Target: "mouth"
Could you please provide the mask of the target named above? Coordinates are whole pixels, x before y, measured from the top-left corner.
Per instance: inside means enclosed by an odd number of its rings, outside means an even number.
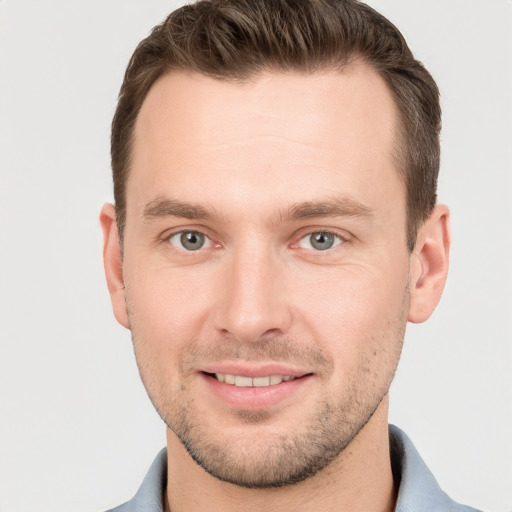
[[[278,385],[284,382],[288,382],[306,376],[306,375],[301,376],[285,375],[275,375],[255,377],[251,377],[222,373],[205,373],[209,376],[220,382],[238,387],[266,387]]]
[[[268,410],[281,405],[302,400],[315,381],[313,373],[286,365],[272,364],[250,365],[230,362],[210,365],[199,372],[202,377],[202,381],[206,386],[204,391],[211,393],[225,405],[233,409],[242,410]]]

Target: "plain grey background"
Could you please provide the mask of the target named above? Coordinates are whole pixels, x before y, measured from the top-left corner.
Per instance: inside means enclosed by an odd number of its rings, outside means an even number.
[[[109,126],[126,63],[138,41],[175,6],[177,2],[156,0],[0,0],[0,511],[5,512],[95,511],[119,504],[133,496],[155,454],[165,444],[164,427],[147,398],[134,363],[129,333],[115,323],[103,275],[98,214],[102,203],[112,199],[109,163]],[[391,394],[391,421],[406,430],[444,488],[455,499],[493,512],[512,511],[512,98],[512,3],[507,0],[377,0],[370,2],[401,29],[417,57],[424,62],[441,86],[444,120],[440,199],[452,206],[453,244],[451,273],[442,303],[429,323],[409,327],[402,361]]]

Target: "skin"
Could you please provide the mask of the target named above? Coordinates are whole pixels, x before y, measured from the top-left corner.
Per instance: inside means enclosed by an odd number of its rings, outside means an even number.
[[[424,322],[437,305],[447,276],[449,242],[448,209],[438,205],[419,231],[414,253],[407,250],[404,186],[395,167],[396,109],[387,87],[375,71],[360,62],[342,73],[327,71],[313,75],[268,73],[245,84],[222,82],[189,73],[174,72],[159,79],[147,96],[136,123],[132,166],[127,185],[127,214],[123,253],[119,245],[113,205],[105,205],[101,214],[106,274],[115,316],[132,334],[138,366],[149,396],[167,425],[169,506],[173,512],[208,510],[393,510],[396,498],[390,464],[387,425],[388,392],[399,358],[407,321]],[[261,393],[224,384],[220,396],[218,382],[207,375],[218,370],[241,375],[292,373],[298,377],[277,400],[266,403]],[[181,235],[188,230],[205,236],[205,245],[197,250],[183,248]],[[312,246],[311,233],[330,233],[334,244],[321,251]]]

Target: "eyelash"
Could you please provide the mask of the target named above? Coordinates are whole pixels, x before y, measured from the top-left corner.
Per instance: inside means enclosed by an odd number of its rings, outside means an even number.
[[[213,247],[214,243],[210,237],[206,234],[198,230],[192,229],[182,229],[182,230],[168,234],[165,238],[165,241],[177,248],[177,249],[186,251],[187,252],[199,252],[201,249]],[[202,237],[204,238],[204,242],[208,245],[205,247],[204,244],[196,250],[189,250],[184,247],[178,247],[172,243],[172,239],[179,237],[181,238],[185,235],[192,235]]]
[[[310,247],[301,247],[304,249],[309,250],[320,253],[328,251],[346,242],[346,238],[337,233],[331,231],[325,230],[319,229],[321,230],[310,231],[299,238],[297,242],[294,245],[300,244],[303,240],[308,240]],[[322,235],[323,238],[327,238],[331,237],[333,240],[332,245],[323,249],[316,248],[312,246],[311,242],[314,235]]]
[[[297,240],[290,245],[291,248],[300,248],[317,253],[327,252],[334,248],[344,244],[348,241],[348,237],[342,235],[333,231],[322,229],[314,229],[301,234],[300,238],[294,238]],[[221,243],[215,243],[210,236],[202,231],[195,229],[181,229],[180,231],[176,231],[165,235],[164,241],[175,247],[176,249],[190,253],[198,252],[203,249],[207,249],[213,247],[221,247]],[[323,235],[334,239],[333,245],[324,249],[316,249],[313,247],[299,247],[300,242],[306,239],[311,240],[312,235]],[[178,237],[182,238],[185,235],[195,235],[200,237],[204,237],[204,241],[207,245],[203,245],[195,250],[183,247],[182,239],[180,242],[182,246],[180,247],[172,243],[172,239]]]

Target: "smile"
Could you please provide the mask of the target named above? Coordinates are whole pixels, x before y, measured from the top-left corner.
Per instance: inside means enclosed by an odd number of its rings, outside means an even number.
[[[199,373],[203,377],[199,380],[206,386],[206,390],[230,408],[238,410],[269,410],[281,404],[292,403],[300,398],[316,381],[313,373],[306,372],[281,365],[268,365],[264,369],[262,364],[259,368],[251,367],[241,368],[239,364],[223,364],[224,368],[210,368],[204,369]]]
[[[283,382],[287,382],[296,378],[295,376],[285,376],[277,375],[258,377],[253,378],[244,376],[220,373],[215,373],[214,375],[217,380],[221,382],[239,387],[266,387],[280,384]]]

